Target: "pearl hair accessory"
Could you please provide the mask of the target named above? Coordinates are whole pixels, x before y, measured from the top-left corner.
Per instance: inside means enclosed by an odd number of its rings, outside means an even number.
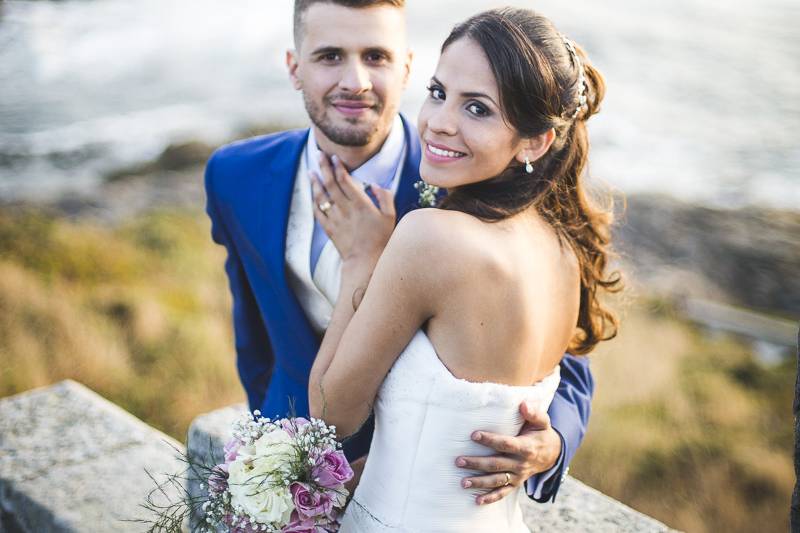
[[[563,34],[560,35],[570,55],[573,64],[577,67],[579,72],[578,83],[580,85],[579,94],[579,102],[577,107],[569,119],[573,120],[577,117],[581,110],[587,103],[587,98],[586,93],[587,87],[584,67],[579,57],[573,42]]]

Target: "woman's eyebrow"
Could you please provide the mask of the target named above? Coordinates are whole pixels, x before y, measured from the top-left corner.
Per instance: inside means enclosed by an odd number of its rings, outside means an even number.
[[[493,104],[498,108],[499,106],[492,97],[487,94],[479,92],[463,92],[459,94],[463,98],[485,98],[489,100]],[[442,87],[444,90],[446,87],[439,79],[433,76],[432,81],[436,84]]]

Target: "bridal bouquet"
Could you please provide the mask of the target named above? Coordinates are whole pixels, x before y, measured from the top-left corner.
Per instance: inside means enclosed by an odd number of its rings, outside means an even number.
[[[166,481],[160,483],[148,472],[156,485],[142,507],[155,514],[155,519],[135,519],[130,521],[149,524],[148,533],[176,533],[184,531],[186,521],[191,515],[202,520],[192,531],[242,533],[270,532],[279,533],[324,533],[337,531],[339,527],[338,516],[346,505],[348,492],[344,485],[354,474],[335,437],[335,427],[326,425],[321,419],[296,417],[271,420],[254,411],[245,413],[233,423],[232,438],[224,447],[224,459],[217,465],[199,464],[178,450],[180,460],[189,466],[184,473],[168,475]],[[202,480],[201,495],[188,491],[186,483],[192,480]],[[183,495],[176,499],[169,496],[176,493]]]
[[[335,429],[319,419],[307,419],[299,417],[274,420],[261,417],[258,410],[252,416],[247,412],[233,424],[233,437],[224,447],[224,461],[211,469],[207,482],[208,498],[202,505],[207,532],[228,531],[233,533],[270,532],[293,533],[324,533],[338,530],[338,514],[345,507],[348,492],[343,484],[353,478],[353,472],[335,437]]]

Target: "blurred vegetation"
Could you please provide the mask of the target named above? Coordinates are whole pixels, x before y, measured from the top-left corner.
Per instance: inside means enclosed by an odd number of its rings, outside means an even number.
[[[161,212],[145,215],[116,228],[63,221],[35,210],[0,211],[0,397],[68,378],[77,380],[156,427],[183,441],[190,422],[199,413],[244,400],[235,370],[229,296],[223,269],[224,251],[211,242],[205,216],[200,213]]]
[[[619,337],[601,345],[591,357],[596,387],[588,434],[572,465],[571,474],[603,492],[678,529],[690,532],[775,532],[788,530],[788,512],[794,477],[791,455],[793,447],[792,402],[794,393],[795,361],[791,356],[778,366],[762,366],[748,343],[729,335],[706,333],[683,320],[668,302],[639,296],[623,313]]]
[[[235,372],[229,296],[223,268],[224,251],[210,241],[207,218],[200,212],[158,212],[142,215],[118,227],[59,219],[38,210],[0,211],[0,397],[70,378],[77,380],[156,427],[181,440],[195,415],[245,399]],[[635,295],[623,312],[620,336],[601,345],[591,357],[597,384],[589,433],[572,466],[572,474],[595,488],[677,528],[688,531],[787,531],[789,498],[793,484],[791,416],[794,370],[791,359],[778,368],[760,365],[748,345],[734,338],[707,335],[681,319],[668,303]]]

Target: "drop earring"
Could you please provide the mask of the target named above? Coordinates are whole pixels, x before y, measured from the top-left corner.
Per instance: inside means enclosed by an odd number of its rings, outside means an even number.
[[[533,166],[528,157],[525,157],[525,169],[528,174],[532,174],[534,169],[533,170]]]

